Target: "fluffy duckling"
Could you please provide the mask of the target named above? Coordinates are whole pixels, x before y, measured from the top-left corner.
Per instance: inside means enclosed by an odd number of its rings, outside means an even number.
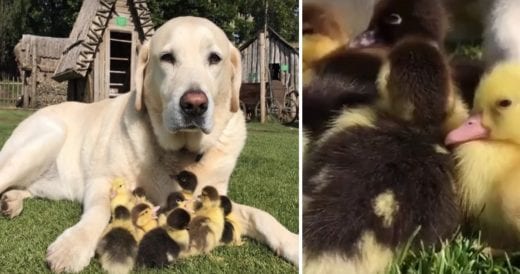
[[[108,226],[104,235],[98,244],[96,251],[100,259],[100,262],[104,270],[110,273],[129,273],[134,265],[137,252],[137,241],[135,229],[132,222],[130,211],[126,208],[122,206],[117,206],[112,217],[112,221]]]
[[[381,71],[379,85],[381,94],[375,109],[369,108],[350,109],[342,112],[315,148],[309,151],[304,163],[303,178],[304,209],[303,222],[304,273],[383,273],[403,246],[418,232],[412,243],[412,248],[435,245],[453,235],[459,223],[459,214],[454,193],[452,158],[443,146],[443,127],[455,99],[450,88],[449,68],[445,57],[434,43],[423,39],[408,39],[401,42],[390,52],[387,63]]]
[[[147,205],[151,207],[154,207],[154,205],[147,199],[145,190],[141,187],[137,187],[132,192],[135,198],[135,203],[138,204],[142,203]]]
[[[161,213],[166,213],[178,207],[186,209],[186,203],[188,202],[185,196],[182,192],[173,192],[168,195],[166,203],[160,210]]]
[[[122,178],[118,177],[111,182],[111,195],[110,193],[111,201],[111,209],[113,213],[115,208],[119,206],[123,206],[127,208],[132,208],[135,204],[135,198],[130,190],[127,185],[126,181]]]
[[[441,0],[382,0],[376,4],[372,18],[366,31],[359,35],[351,42],[351,46],[356,47],[364,47],[377,45],[390,46],[407,36],[420,36],[437,42],[439,46],[442,46],[447,32],[448,24],[446,10]]]
[[[518,251],[520,242],[520,219],[518,213],[520,209],[520,149],[520,131],[518,125],[518,117],[520,117],[520,63],[503,63],[498,65],[488,74],[482,80],[477,90],[474,103],[473,114],[466,122],[446,136],[446,145],[459,145],[454,149],[457,161],[457,181],[464,210],[470,219],[476,219],[480,225],[482,232],[482,239],[488,243],[492,248],[510,251]]]
[[[302,32],[303,58],[303,63],[304,83],[308,83],[312,76],[310,68],[319,60],[331,52],[348,43],[348,36],[340,22],[338,16],[333,9],[322,4],[310,3],[304,3],[303,6]]]
[[[139,244],[139,248],[137,254],[137,264],[141,266],[154,267],[163,267],[171,263],[187,251],[189,244],[189,234],[187,229],[190,221],[190,214],[185,210],[180,208],[176,208],[168,214],[167,220],[165,225],[154,229],[145,234],[143,238]]]
[[[236,218],[232,212],[232,202],[227,196],[221,195],[220,198],[220,205],[223,209],[225,218],[224,228],[222,236],[220,241],[224,244],[238,245],[242,245],[242,241],[241,239],[242,233],[242,229],[240,223],[236,219]]]
[[[137,205],[131,210],[132,221],[135,227],[136,227],[137,237],[138,240],[141,240],[144,234],[157,227],[158,225],[158,219],[157,212],[160,207],[152,207],[146,204],[142,203]]]
[[[403,39],[411,36],[431,40],[441,48],[446,34],[446,12],[439,0],[383,0],[378,3],[370,24],[367,30],[353,40],[350,46],[353,48],[341,48],[329,54],[313,66],[313,77],[309,84],[304,87],[302,98],[303,126],[310,145],[331,125],[331,121],[345,108],[370,105],[376,100],[378,95],[376,83],[377,77],[390,48]],[[467,113],[467,107],[463,106],[463,111]],[[458,72],[457,76],[467,76]],[[472,94],[475,90],[471,90],[466,93]]]
[[[200,197],[200,204],[196,209],[195,215],[189,226],[190,242],[190,252],[195,254],[204,253],[209,253],[214,248],[219,245],[224,229],[224,210],[220,204],[221,200],[217,190],[211,186],[205,186],[202,190]]]

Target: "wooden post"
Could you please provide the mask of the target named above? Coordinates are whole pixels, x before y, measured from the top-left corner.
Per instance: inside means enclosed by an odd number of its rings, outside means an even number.
[[[25,84],[26,78],[26,73],[24,69],[22,69],[21,76],[22,87],[23,101],[23,108],[28,108],[29,101],[29,97],[28,90]]]
[[[265,33],[263,30],[259,35],[260,58],[260,111],[261,115],[260,116],[260,121],[261,123],[265,123],[266,119],[266,89],[265,60]]]
[[[31,87],[31,91],[28,97],[29,102],[28,106],[33,107],[36,101],[36,95],[37,77],[38,73],[37,58],[36,43],[32,43],[32,68],[31,75],[32,79]]]

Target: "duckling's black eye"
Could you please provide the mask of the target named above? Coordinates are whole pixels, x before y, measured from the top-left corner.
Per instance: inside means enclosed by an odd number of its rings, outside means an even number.
[[[393,25],[400,25],[402,23],[402,19],[400,15],[396,13],[392,13],[385,17],[384,21],[386,24]]]
[[[504,100],[499,100],[497,103],[498,106],[501,107],[506,108],[504,107],[509,107],[512,103],[512,101],[508,99],[502,99]]]
[[[182,202],[182,200],[180,199],[176,199],[177,204],[178,203]]]
[[[221,57],[217,54],[213,52],[213,54],[212,52],[208,58],[208,61],[210,65],[214,65],[219,63],[221,61]]]
[[[170,64],[175,64],[176,60],[173,54],[169,53],[164,53],[166,54],[161,55],[160,60],[163,62],[172,63]]]

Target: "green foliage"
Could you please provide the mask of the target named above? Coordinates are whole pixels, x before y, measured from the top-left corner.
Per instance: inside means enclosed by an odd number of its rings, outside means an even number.
[[[15,45],[21,38],[23,34],[29,34],[58,37],[67,37],[71,29],[81,5],[81,1],[73,0],[0,0],[0,71],[7,72],[13,75],[17,70],[13,50]]]
[[[67,37],[71,30],[82,3],[80,0],[0,0],[0,72],[6,72],[10,74],[15,74],[17,70],[13,51],[14,47],[23,34],[29,34],[58,37]],[[231,40],[238,44],[250,39],[262,28],[265,16],[265,0],[221,0],[217,1],[205,0],[148,0],[148,4],[151,11],[153,20],[157,28],[172,17],[187,15],[199,16],[208,18],[222,28]],[[268,24],[288,41],[296,41],[298,37],[298,0],[268,0]]]
[[[486,254],[478,236],[473,237],[469,236],[463,236],[459,233],[454,239],[444,244],[441,248],[436,250],[432,247],[423,247],[418,250],[413,251],[405,248],[404,254],[393,264],[389,273],[394,274],[433,273],[445,274],[466,273],[519,273],[520,269],[513,265],[512,262],[508,256],[494,258]]]
[[[265,0],[222,0],[218,1],[202,0],[149,0],[148,5],[152,12],[154,23],[159,26],[169,19],[178,16],[191,15],[205,17],[213,21],[223,29],[231,40],[239,44],[251,38],[263,27],[265,15]],[[298,1],[294,0],[268,0],[268,5],[267,20],[269,25],[286,39],[290,41],[296,41],[298,37]]]

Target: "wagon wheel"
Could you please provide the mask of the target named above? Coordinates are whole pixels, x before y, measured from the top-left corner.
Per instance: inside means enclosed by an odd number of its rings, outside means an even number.
[[[278,106],[276,106],[276,103],[274,107],[273,107],[269,104],[266,101],[266,119],[269,121],[280,121],[280,114],[281,112]],[[260,102],[258,102],[255,107],[254,114],[256,118],[260,121],[261,110],[260,109]]]
[[[299,111],[297,101],[290,97],[287,97],[285,101],[285,105],[281,112],[280,118],[281,122],[285,124],[289,124],[293,123],[297,120]]]

